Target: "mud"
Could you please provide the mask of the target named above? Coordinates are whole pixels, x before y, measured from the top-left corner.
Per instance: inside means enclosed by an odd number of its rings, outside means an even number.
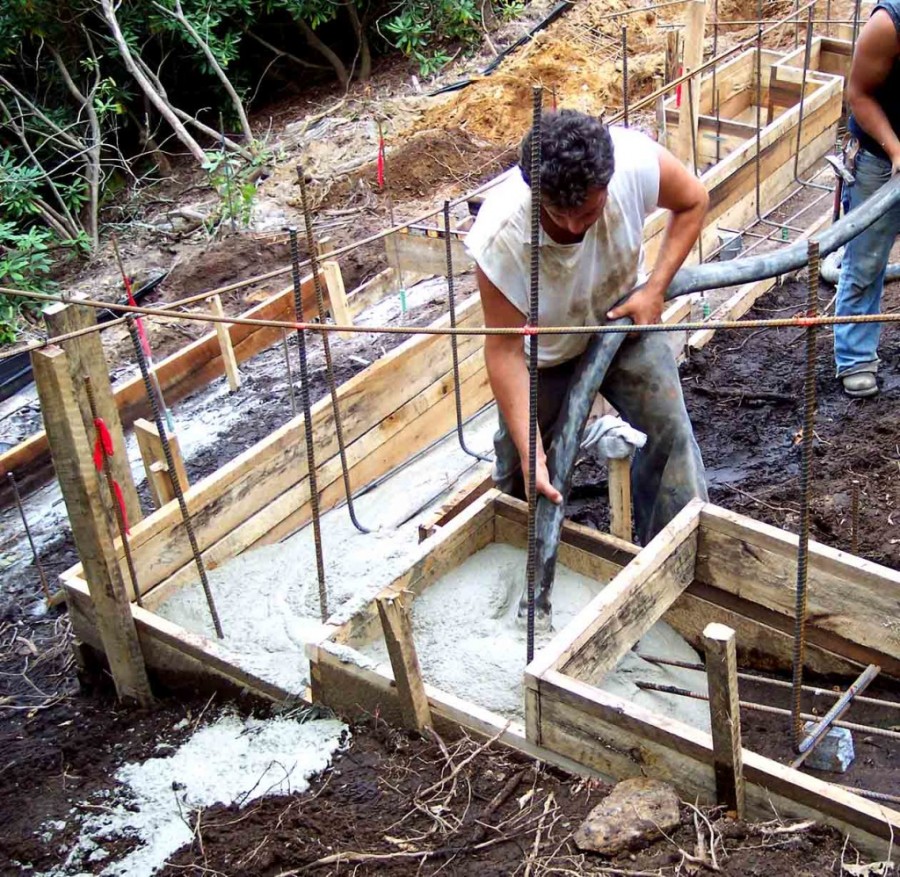
[[[237,877],[294,873],[318,866],[317,873],[372,875],[442,874],[499,877],[521,872],[524,863],[531,862],[531,873],[603,874],[607,873],[683,874],[681,849],[694,852],[697,838],[692,811],[684,806],[681,825],[665,839],[612,858],[578,852],[570,838],[584,816],[607,794],[609,788],[599,782],[575,780],[546,767],[536,772],[533,762],[498,748],[482,752],[463,766],[462,760],[474,751],[474,744],[446,742],[447,748],[388,729],[378,720],[353,730],[351,746],[304,796],[267,797],[247,808],[215,807],[204,810],[195,843],[173,856],[164,876],[221,872]],[[777,840],[767,838],[761,827],[722,819],[712,813],[711,820],[729,852],[719,872],[726,875],[818,875],[840,872],[841,838],[833,831],[816,828]],[[358,858],[341,865],[326,857],[352,853]],[[412,804],[416,797],[439,805],[439,812]],[[460,767],[453,784],[446,782],[453,765]],[[426,790],[444,781],[437,795]]]
[[[805,345],[802,329],[788,328],[756,332],[744,330],[720,333],[682,369],[685,397],[707,468],[711,501],[795,533],[799,525],[799,477],[804,397]],[[831,330],[819,330],[817,344],[816,388],[817,406],[811,496],[811,537],[835,548],[849,550],[851,543],[850,506],[853,480],[860,482],[860,556],[894,568],[900,567],[900,451],[898,444],[897,406],[900,395],[900,327],[886,323],[882,336],[879,396],[857,401],[847,397],[834,377]],[[805,310],[806,286],[802,279],[789,282],[761,300],[748,316],[758,318],[790,316]],[[884,311],[895,311],[900,303],[900,287],[895,284],[885,292]],[[823,286],[819,294],[823,308],[834,290]]]

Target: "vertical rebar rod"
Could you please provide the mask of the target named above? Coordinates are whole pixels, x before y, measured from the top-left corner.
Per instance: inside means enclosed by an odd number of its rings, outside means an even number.
[[[285,363],[292,414],[292,418],[297,416],[297,408],[291,362],[286,329],[282,329],[281,332],[283,351]]]
[[[755,203],[757,220],[762,222],[760,198],[761,180],[761,134],[762,122],[761,115],[762,93],[762,25],[759,23],[757,37],[756,78],[756,139],[755,162]]]
[[[527,484],[528,514],[528,532],[526,578],[527,586],[527,663],[532,662],[534,655],[535,616],[535,588],[537,547],[536,542],[536,476],[538,428],[537,408],[538,396],[538,335],[532,335],[528,337],[529,347],[528,363],[529,381],[528,479]],[[540,86],[533,86],[533,120],[530,162],[531,205],[529,326],[538,327],[539,319],[540,242],[542,126],[542,90]]]
[[[463,429],[463,418],[461,394],[461,383],[459,367],[458,337],[455,333],[450,335],[458,441],[461,449],[468,455],[480,460],[486,460],[487,458],[469,449],[466,444]],[[456,316],[454,277],[452,250],[452,234],[450,214],[450,200],[445,200],[443,209],[445,244],[448,291],[449,319],[451,328],[455,329],[457,325]]]
[[[799,113],[797,130],[796,149],[794,159],[794,181],[802,185],[805,183],[799,178],[799,166],[805,106],[805,90],[811,58],[813,27],[813,7],[809,8],[806,37],[799,103]]]
[[[217,636],[221,639],[224,635],[191,519],[180,480],[178,476],[165,422],[157,398],[154,393],[148,364],[141,342],[134,317],[128,314],[126,321],[154,420],[161,442],[170,480],[177,499],[190,546],[194,562],[197,568],[203,590]]]
[[[46,599],[49,601],[51,597],[49,586],[43,566],[32,535],[16,480],[13,473],[9,472],[7,477],[12,489],[15,501],[31,550],[34,562],[37,569],[42,589]]]
[[[109,500],[114,510],[114,515],[121,540],[134,595],[138,605],[143,606],[141,592],[130,546],[128,535],[128,528],[123,509],[118,500],[113,476],[110,461],[105,450],[101,448],[102,470],[109,494]],[[98,433],[96,440],[100,441],[98,424],[99,416],[90,375],[83,375],[83,382],[92,420]],[[120,449],[123,454],[125,449]]]
[[[801,714],[801,697],[806,644],[806,626],[808,610],[808,596],[807,592],[809,549],[811,470],[813,452],[816,399],[816,327],[812,324],[806,328],[805,404],[802,437],[800,483],[800,528],[798,545],[794,635],[792,662],[792,688],[791,711],[794,748],[799,752],[804,735]],[[808,317],[818,316],[819,258],[819,242],[811,239],[808,244]]]
[[[855,0],[854,8],[851,47],[855,49],[855,45],[857,40],[859,28],[859,23],[861,8],[861,0]]]
[[[623,62],[623,124],[625,128],[629,128],[629,91],[628,68],[627,26],[622,26],[621,31],[621,39]]]
[[[322,332],[321,336],[326,367],[326,380],[331,400],[331,404],[348,512],[353,526],[363,534],[371,531],[359,522],[355,511],[343,432],[343,428],[328,332]],[[302,166],[297,166],[310,266],[312,271],[319,321],[324,325],[326,321],[324,298],[316,244],[312,226],[313,219],[309,205],[305,177]],[[298,321],[302,320],[302,306],[295,294],[295,303],[298,309],[297,314]]]
[[[720,101],[719,91],[717,83],[717,64],[714,64],[712,70],[712,93],[715,103],[716,125],[716,164],[720,161],[721,126],[720,111],[719,105]],[[719,24],[718,20],[719,4],[718,0],[715,0],[713,12],[713,40],[712,53],[713,57],[717,57],[718,53],[718,38]]]
[[[852,481],[851,504],[851,552],[855,555],[859,555],[859,504],[860,484],[859,480],[855,479]]]
[[[688,93],[688,108],[690,113],[691,123],[691,142],[693,162],[693,170],[695,177],[700,175],[697,138],[698,134],[697,127],[694,123],[696,117],[694,113],[693,79],[687,79]],[[703,252],[703,237],[702,233],[697,237],[698,261],[701,265],[704,261]]]
[[[326,588],[320,513],[311,406],[309,391],[309,376],[306,341],[306,330],[298,325],[296,332],[300,370],[300,383],[299,394],[304,417],[306,451],[313,533],[316,560],[320,616],[323,623],[328,619],[327,589]],[[289,227],[289,232],[296,317],[299,323],[303,321],[302,292],[298,238],[296,227]]]

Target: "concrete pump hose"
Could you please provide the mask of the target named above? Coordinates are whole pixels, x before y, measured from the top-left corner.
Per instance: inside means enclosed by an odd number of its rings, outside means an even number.
[[[625,333],[595,335],[580,360],[558,419],[555,438],[548,453],[548,468],[554,486],[567,498],[583,431],[591,408],[609,367],[624,339]],[[717,263],[707,263],[680,269],[666,293],[666,299],[702,291],[753,282],[798,270],[807,264],[807,242],[802,241],[769,254]],[[819,236],[820,255],[824,257],[844,245],[875,222],[877,218],[900,203],[900,175],[890,180],[865,202],[843,217]],[[564,504],[558,505],[539,495],[536,508],[537,577],[536,590],[548,603],[554,577],[560,534],[564,517]],[[627,318],[614,323],[624,325],[630,323]]]
[[[844,249],[842,246],[823,260],[820,265],[820,276],[822,280],[834,286],[838,284],[840,277]],[[891,263],[886,266],[885,277],[886,282],[895,281],[900,278],[900,263]]]

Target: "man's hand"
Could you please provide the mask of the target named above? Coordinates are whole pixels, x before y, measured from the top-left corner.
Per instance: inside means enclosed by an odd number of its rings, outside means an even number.
[[[645,286],[632,293],[624,303],[609,311],[607,315],[608,319],[613,320],[630,316],[635,325],[652,325],[660,322],[664,304],[664,298],[662,294],[649,286]]]
[[[537,460],[537,464],[535,474],[535,484],[537,493],[544,496],[555,504],[559,505],[563,500],[562,494],[552,485],[547,466],[545,454],[539,454]],[[526,493],[527,495],[529,484],[529,479],[527,463],[527,458],[521,461]]]

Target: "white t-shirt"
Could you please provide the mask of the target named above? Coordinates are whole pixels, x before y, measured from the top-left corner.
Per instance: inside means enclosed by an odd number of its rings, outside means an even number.
[[[646,281],[643,252],[643,228],[645,217],[657,207],[659,188],[659,146],[647,136],[632,129],[610,128],[616,166],[608,188],[608,199],[601,217],[586,233],[581,243],[559,245],[540,228],[539,326],[579,326],[604,324],[608,310],[632,289]],[[523,315],[529,314],[530,266],[530,190],[517,168],[488,194],[464,243],[468,252],[488,278]],[[538,360],[540,367],[552,366],[579,356],[588,345],[589,335],[540,335]]]

